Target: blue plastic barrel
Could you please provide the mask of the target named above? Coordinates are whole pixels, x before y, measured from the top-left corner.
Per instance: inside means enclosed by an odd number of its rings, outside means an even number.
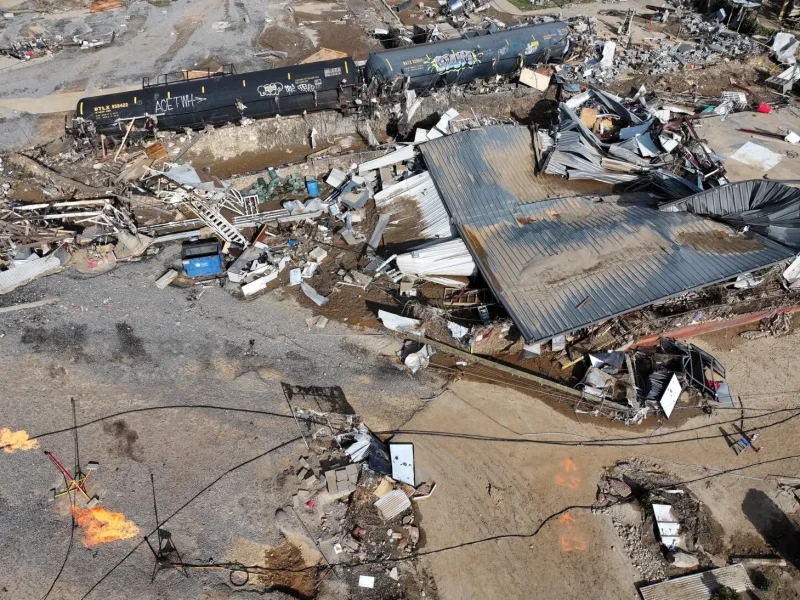
[[[308,193],[313,197],[319,196],[319,189],[318,182],[312,179],[308,179],[306,182]]]

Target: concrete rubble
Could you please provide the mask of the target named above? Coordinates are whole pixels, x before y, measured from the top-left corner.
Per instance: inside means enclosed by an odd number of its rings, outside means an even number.
[[[489,64],[513,64],[501,74],[470,76],[484,47],[418,60],[436,72],[426,85],[411,86],[414,70],[406,63],[379,86],[356,79],[366,62],[326,47],[300,61],[335,60],[333,89],[318,92],[311,83],[242,84],[279,108],[279,90],[305,86],[314,108],[257,121],[237,97],[238,122],[170,129],[164,114],[115,120],[119,135],[98,130],[92,119],[77,115],[63,138],[0,155],[0,314],[59,303],[57,297],[22,303],[21,295],[69,273],[77,287],[87,276],[119,275],[153,262],[141,286],[168,303],[188,288],[190,300],[230,294],[239,314],[254,316],[240,328],[266,327],[261,308],[288,298],[305,312],[286,321],[300,335],[319,340],[373,335],[348,358],[330,352],[323,363],[351,380],[363,380],[346,362],[373,352],[393,375],[408,383],[486,381],[520,391],[541,390],[582,416],[599,417],[633,427],[649,424],[675,434],[687,414],[731,414],[731,461],[754,458],[758,431],[744,428],[745,408],[725,370],[737,361],[685,340],[735,327],[732,339],[786,342],[800,311],[800,195],[794,182],[772,174],[797,162],[800,127],[795,127],[799,41],[794,33],[760,34],[749,2],[702,13],[684,0],[638,9],[592,11],[593,16],[529,15],[507,18],[488,0],[439,0],[438,7],[404,0],[369,9],[370,42],[404,51],[424,42],[489,43],[521,24],[563,23],[565,48],[529,61],[542,39],[510,56],[503,47]],[[225,563],[233,588],[245,574],[257,574],[267,593],[297,592],[297,597],[424,598],[425,556],[498,539],[551,535],[562,513],[535,515],[532,536],[475,520],[494,537],[447,546],[441,531],[426,538],[419,506],[437,490],[426,463],[437,447],[409,444],[412,435],[563,446],[619,443],[568,432],[556,441],[510,430],[501,437],[424,429],[390,431],[393,415],[371,428],[342,398],[303,403],[281,382],[291,414],[283,414],[298,443],[275,463],[281,507],[274,520],[288,541],[300,539],[304,563],[287,568]],[[607,516],[613,551],[629,558],[644,599],[694,582],[710,571],[739,589],[748,587],[743,565],[727,565],[719,526],[701,500],[715,497],[690,484],[727,472],[703,466],[697,480],[674,477],[660,464],[628,458],[606,464],[585,490],[589,500],[569,499],[569,510]],[[42,33],[5,43],[0,55],[10,65],[108,51],[118,34],[99,29],[79,35]],[[243,26],[229,6],[205,30],[222,44]],[[247,48],[248,56],[291,67],[295,42],[282,49]],[[278,370],[265,365],[230,378],[234,393],[254,375],[277,383]],[[721,89],[701,93],[694,81],[728,66]],[[354,100],[316,113],[318,99],[336,96],[349,87]],[[441,484],[459,510],[478,496]],[[487,495],[500,507],[513,493],[486,480]],[[118,0],[98,0],[85,8],[93,13],[128,7]],[[178,72],[187,80],[227,76],[223,69]],[[280,579],[298,574],[311,582],[303,593]],[[735,66],[759,62],[757,78],[739,77]],[[534,8],[564,8],[551,0],[528,0]],[[299,6],[299,19],[309,19],[321,7]],[[340,23],[363,16],[347,6]],[[800,484],[796,480],[783,491],[796,500]],[[212,559],[179,567],[221,567]],[[730,123],[741,115],[753,123],[748,129]]]
[[[294,474],[296,491],[293,495],[291,509],[322,556],[321,571],[332,570],[336,579],[346,573],[348,579],[359,581],[359,586],[383,589],[414,576],[414,565],[400,560],[390,569],[378,569],[375,563],[411,558],[421,542],[412,502],[428,493],[432,482],[414,487],[394,481],[389,475],[391,471],[385,447],[356,416],[312,411],[293,406],[300,428],[308,445],[308,452],[299,457]]]

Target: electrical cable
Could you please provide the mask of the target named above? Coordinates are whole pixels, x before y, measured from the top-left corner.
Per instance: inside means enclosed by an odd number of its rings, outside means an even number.
[[[731,421],[719,422],[698,428],[668,432],[646,436],[627,438],[595,439],[579,442],[575,442],[552,440],[534,440],[510,438],[473,434],[425,430],[408,430],[374,431],[375,435],[402,435],[458,438],[478,441],[531,444],[582,447],[604,446],[611,447],[626,447],[667,445],[688,442],[693,442],[721,437],[719,433],[707,436],[658,441],[637,441],[642,439],[649,440],[658,437],[679,433],[685,433],[707,427],[713,427],[733,422],[739,422],[738,418]],[[778,421],[747,430],[745,432],[768,429],[780,425],[800,416],[800,410],[794,414]],[[761,418],[761,416],[751,418]]]
[[[535,537],[542,529],[546,525],[554,519],[572,510],[590,510],[600,508],[608,508],[625,501],[621,500],[605,505],[573,505],[562,509],[544,518],[541,522],[532,532],[499,534],[431,550],[423,550],[410,555],[393,558],[377,559],[348,564],[340,563],[337,566],[343,569],[352,569],[370,565],[403,562],[421,557],[440,553],[502,539],[525,538]],[[319,569],[316,565],[299,569],[285,569],[264,567],[256,565],[246,566],[239,563],[215,563],[207,565],[188,563],[172,563],[178,566],[202,569],[229,569],[231,573],[238,572],[246,573],[248,578],[242,585],[248,581],[250,574],[281,572],[296,573]],[[722,471],[700,478],[674,484],[676,486],[685,485],[755,467],[760,465],[773,463],[796,458],[800,458],[800,455],[790,455]]]
[[[191,408],[196,410],[196,408],[265,415],[270,416],[288,419],[292,419],[292,416],[268,411],[202,404],[196,404],[194,405],[171,405],[147,407],[126,410],[101,417],[80,424],[75,427],[64,428],[35,435],[28,438],[30,440],[38,439],[74,430],[89,426],[109,419],[130,414],[159,410]],[[11,444],[0,446],[0,451],[11,446]]]
[[[600,439],[592,438],[582,442],[573,442],[553,440],[530,440],[454,432],[447,432],[427,430],[398,430],[378,431],[372,432],[378,435],[404,435],[460,438],[481,441],[570,446],[615,446],[620,447],[646,445],[664,445],[677,443],[690,442],[720,437],[721,434],[655,442],[649,440],[677,434],[688,433],[702,429],[733,423],[737,423],[741,419],[737,418],[727,421],[721,421],[689,429],[675,430],[658,434],[630,437]],[[800,409],[790,416],[780,420],[753,428],[746,431],[762,430],[777,426],[800,416]],[[758,415],[744,418],[747,419],[759,419],[770,415]],[[640,440],[648,440],[639,443]]]
[[[46,600],[55,587],[61,576],[69,558],[73,546],[74,538],[74,534],[76,526],[74,514],[74,510],[69,511],[71,515],[70,537],[65,556],[60,568],[57,573],[53,581],[47,591],[42,598],[42,600]],[[72,494],[68,494],[71,502],[71,507],[74,509],[75,505],[75,501]],[[65,487],[69,490],[69,484],[65,475],[62,473],[64,479]]]
[[[165,524],[179,513],[202,494],[213,486],[227,475],[277,450],[281,449],[302,439],[302,437],[298,436],[271,448],[266,451],[232,467],[224,472],[210,483],[204,487],[170,515],[160,523],[162,527]],[[87,597],[106,579],[136,551],[140,547],[145,543],[145,538],[149,537],[158,531],[158,527],[149,533],[99,579],[89,589],[80,599],[83,600]]]
[[[488,381],[500,383],[507,386],[513,386],[518,387],[524,390],[535,392],[546,397],[554,398],[560,401],[565,400],[573,404],[577,404],[580,400],[576,397],[571,396],[564,393],[553,390],[548,390],[540,384],[532,382],[517,382],[494,378],[488,376],[480,373],[470,372],[466,375]],[[760,411],[770,414],[800,410],[800,406],[786,407],[779,409],[775,409],[755,407],[749,407],[742,409],[756,412]],[[677,407],[673,410],[697,410],[707,408],[707,406],[701,405],[687,406]],[[722,411],[727,410],[741,411],[741,408],[724,406],[714,406],[713,409]],[[433,364],[430,366],[441,369],[458,372],[458,369],[441,365]],[[792,391],[785,392],[777,392],[774,394],[796,393]],[[739,397],[750,397],[747,395],[736,395]]]
[[[413,559],[417,557],[439,553],[500,539],[519,538],[530,538],[538,534],[545,525],[553,519],[571,510],[599,508],[591,505],[572,505],[546,517],[532,533],[516,533],[500,534],[432,550],[421,551],[413,555],[403,557],[361,562],[355,565],[340,565],[345,568],[356,567],[369,564],[382,564],[388,562],[399,562]],[[200,495],[228,474],[272,452],[302,439],[301,437],[296,437],[229,469],[202,489],[162,522],[165,523],[180,512]],[[702,477],[675,484],[676,485],[685,485],[756,467],[765,464],[770,464],[800,457],[800,455],[789,455],[721,471]],[[80,599],[83,600],[87,597],[143,544],[143,539],[95,583]],[[197,568],[226,568],[221,565],[196,565]],[[232,571],[243,571],[249,574],[248,569],[237,566]],[[195,565],[186,564],[195,568]]]
[[[649,440],[697,431],[708,428],[739,422],[742,418],[738,417],[734,419],[701,425],[693,428],[672,430],[658,434],[600,439],[589,438],[586,442],[576,443],[549,441],[517,440],[484,436],[472,436],[483,441],[493,441],[526,442],[535,443],[583,446],[596,445],[638,445],[624,442],[634,442],[645,439]],[[118,412],[113,414],[97,418],[77,425],[78,429],[126,414],[169,409],[186,409],[193,408],[220,410],[272,416],[293,420],[293,416],[267,411],[226,407],[211,405],[170,405],[166,406],[147,407]],[[744,431],[746,432],[756,429],[766,429],[793,419],[800,414],[800,407],[777,409],[758,415],[745,416],[744,420],[758,419],[785,412],[799,411],[784,420]],[[374,432],[385,435],[410,434],[408,435],[438,434],[454,437],[462,435],[456,432],[445,432],[406,430],[391,430]],[[43,433],[28,438],[37,439],[63,433],[75,429],[71,427]],[[669,442],[651,443],[657,445],[665,443],[674,443],[720,437],[716,435],[706,437],[676,440]],[[1,450],[11,445],[0,446]],[[307,420],[299,416],[298,420]],[[462,434],[468,437],[472,434]]]
[[[62,472],[62,476],[64,480],[65,487],[71,506],[70,514],[71,518],[70,537],[66,553],[61,566],[53,581],[42,599],[43,600],[47,599],[62,575],[63,571],[68,560],[74,543],[74,535],[76,527],[75,514],[75,493],[71,495],[69,491],[70,487],[66,474]],[[80,475],[80,466],[79,443],[77,429],[76,407],[74,398],[70,398],[71,403],[73,422],[72,430],[74,434],[75,473],[78,478]]]

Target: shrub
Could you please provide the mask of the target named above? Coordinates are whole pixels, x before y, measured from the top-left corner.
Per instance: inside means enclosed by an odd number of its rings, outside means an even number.
[[[754,584],[759,590],[766,591],[774,591],[776,588],[776,582],[772,579],[768,577],[765,573],[759,571],[754,573],[752,578]]]
[[[714,591],[711,596],[711,600],[741,600],[741,596],[733,589],[724,585],[722,585]]]

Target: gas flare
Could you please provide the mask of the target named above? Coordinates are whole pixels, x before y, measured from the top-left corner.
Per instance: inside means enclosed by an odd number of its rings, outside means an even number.
[[[123,514],[112,512],[100,506],[89,508],[83,508],[72,506],[72,513],[78,525],[84,528],[82,542],[85,547],[93,547],[100,544],[135,537],[139,532],[139,527],[131,521],[127,520]]]
[[[38,448],[39,444],[37,440],[33,439],[29,439],[27,432],[23,430],[17,431],[13,431],[7,428],[0,428],[0,446],[6,453],[13,453],[19,450],[29,450]]]

